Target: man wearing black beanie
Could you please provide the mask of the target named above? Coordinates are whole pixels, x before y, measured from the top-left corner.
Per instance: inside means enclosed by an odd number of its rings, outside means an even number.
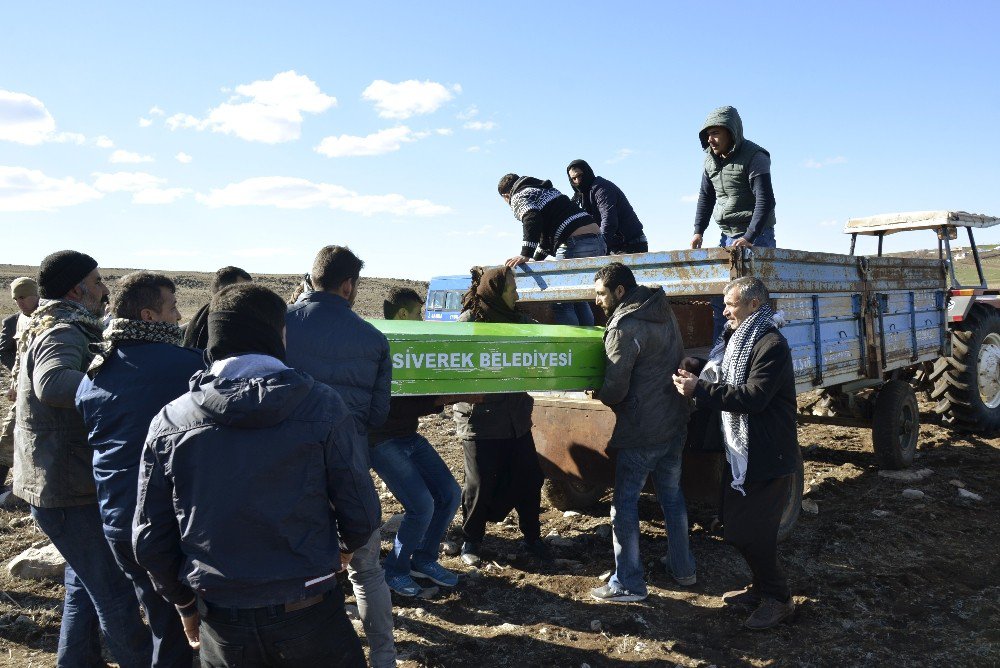
[[[178,608],[190,644],[200,649],[202,665],[225,665],[237,650],[247,665],[283,665],[366,666],[361,644],[345,612],[343,598],[336,576],[381,524],[380,504],[368,471],[366,445],[349,410],[336,391],[283,364],[285,304],[277,294],[260,285],[241,283],[225,288],[213,297],[209,312],[206,357],[212,366],[191,379],[189,392],[168,404],[152,421],[143,453],[133,536],[136,560],[147,570],[157,591]]]
[[[65,579],[66,587],[57,661],[58,665],[97,665],[102,663],[98,624],[116,661],[123,667],[150,665],[152,642],[142,623],[131,584],[119,567],[103,535],[86,429],[74,406],[75,393],[93,357],[88,345],[102,341],[101,317],[109,294],[93,257],[68,249],[47,256],[40,265],[38,281],[41,304],[34,312],[19,346],[21,360],[17,384],[14,472],[14,494],[30,503],[32,516],[66,560]]]

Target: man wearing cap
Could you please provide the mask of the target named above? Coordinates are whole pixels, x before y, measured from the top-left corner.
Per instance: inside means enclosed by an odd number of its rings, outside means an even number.
[[[17,340],[24,330],[39,302],[37,283],[29,277],[19,277],[10,284],[11,296],[20,312],[5,318],[0,329],[0,363],[11,371],[10,385],[7,391],[7,399],[11,402],[11,406],[0,428],[0,487],[4,483],[8,472],[13,463],[13,432],[15,421],[15,411],[13,403],[16,396],[16,380]]]
[[[91,361],[90,344],[102,341],[101,320],[109,294],[93,257],[67,249],[47,256],[41,263],[37,281],[42,302],[33,315],[19,344],[20,356],[17,389],[13,493],[29,503],[33,518],[65,559],[65,596],[57,659],[58,666],[102,666],[99,627],[115,660],[122,666],[149,666],[152,653],[151,638],[143,626],[132,586],[118,566],[103,535],[86,429],[74,405],[75,393]]]

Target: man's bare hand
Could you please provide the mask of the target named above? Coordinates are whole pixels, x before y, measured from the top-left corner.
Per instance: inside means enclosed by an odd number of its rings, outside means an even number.
[[[189,644],[192,649],[197,650],[200,648],[200,633],[199,629],[200,621],[200,615],[196,611],[193,615],[185,616],[179,613],[185,635]]]
[[[731,248],[749,248],[753,247],[753,243],[743,237],[740,237],[730,245]]]
[[[340,555],[341,566],[340,571],[344,571],[353,557],[353,553],[347,553],[341,552]]]
[[[702,247],[703,239],[703,234],[695,234],[692,239],[690,247],[693,249],[699,249]]]
[[[693,396],[698,381],[698,377],[686,370],[682,369],[678,369],[676,374],[672,376],[674,385],[678,392],[684,396],[689,398]]]
[[[505,262],[505,266],[512,268],[524,263],[529,262],[530,258],[523,256],[516,256],[511,258],[510,258]]]

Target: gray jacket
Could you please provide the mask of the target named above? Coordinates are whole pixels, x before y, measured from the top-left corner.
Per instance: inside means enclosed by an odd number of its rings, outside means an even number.
[[[100,333],[75,323],[56,325],[37,336],[26,351],[20,365],[17,391],[14,472],[14,494],[34,506],[55,508],[84,505],[97,502],[93,472],[91,463],[93,452],[88,444],[86,427],[74,404],[76,390],[92,358],[88,345],[100,340]]]
[[[453,408],[453,415],[456,427],[456,435],[462,440],[493,440],[518,438],[530,432],[532,425],[533,398],[525,392],[486,394],[480,404],[456,403]],[[470,322],[471,311],[465,311],[459,316],[459,321]]]
[[[596,397],[615,411],[617,421],[608,446],[623,449],[656,447],[672,442],[684,443],[689,412],[687,400],[674,389],[671,374],[678,368],[684,353],[679,327],[665,294],[661,287],[638,286],[629,292],[612,315],[604,335],[606,358],[605,380]]]

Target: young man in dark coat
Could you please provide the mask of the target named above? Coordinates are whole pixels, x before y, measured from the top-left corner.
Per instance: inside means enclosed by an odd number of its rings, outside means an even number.
[[[728,481],[723,502],[724,539],[738,549],[749,565],[754,578],[748,588],[723,595],[725,604],[758,606],[744,624],[755,631],[770,628],[793,615],[794,606],[787,579],[777,560],[777,537],[780,520],[802,459],[797,440],[795,379],[789,345],[775,326],[766,285],[756,277],[742,277],[725,288],[725,313],[728,320],[723,337],[707,360],[684,359],[684,367],[700,368],[700,376],[680,368],[672,378],[679,393],[693,398],[699,408],[722,410],[723,439],[726,447]]]
[[[599,225],[609,254],[639,253],[648,251],[648,242],[643,231],[643,226],[624,193],[613,183],[597,175],[586,161],[578,159],[571,162],[567,168],[567,174],[574,192],[573,201],[583,208]]]
[[[366,441],[369,431],[384,424],[389,414],[391,386],[391,364],[388,341],[383,334],[353,311],[363,262],[347,247],[332,245],[320,249],[315,258],[310,275],[313,290],[303,292],[286,311],[288,364],[332,388],[341,396],[353,415],[358,433]],[[370,650],[372,668],[390,668],[396,665],[391,596],[380,561],[381,531],[376,528],[370,535],[368,541],[356,551],[348,565],[348,575],[352,583]]]
[[[176,606],[191,646],[200,646],[202,666],[366,666],[359,639],[345,613],[343,596],[336,575],[378,527],[382,513],[367,467],[367,447],[348,408],[334,390],[283,364],[285,302],[268,288],[250,283],[227,287],[213,297],[209,316],[208,369],[191,378],[190,391],[164,407],[152,422],[144,448],[133,537],[136,560],[147,570],[159,593]]]
[[[180,346],[181,334],[174,283],[167,276],[137,271],[122,277],[117,284],[112,305],[113,318],[104,332],[101,350],[77,389],[76,404],[86,426],[90,445],[93,449],[93,467],[104,534],[118,564],[131,581],[148,620],[153,649],[151,665],[161,667],[172,666],[190,668],[192,656],[176,611],[155,590],[146,572],[135,560],[131,538],[142,449],[152,420],[167,403],[187,392],[191,376],[205,367],[200,352]]]
[[[648,594],[639,551],[639,496],[647,480],[651,477],[663,511],[668,540],[668,567],[674,580],[683,587],[696,584],[695,562],[689,547],[687,508],[680,484],[682,455],[685,441],[688,410],[687,402],[671,388],[664,369],[675,369],[683,357],[683,346],[679,327],[663,289],[638,285],[630,269],[617,261],[600,269],[595,276],[596,301],[609,318],[604,337],[606,368],[603,386],[593,395],[615,411],[616,424],[608,445],[616,450],[615,482],[611,515],[616,568],[607,585],[591,590],[592,597],[598,600],[624,602],[643,600]]]
[[[183,343],[185,347],[203,350],[207,345],[208,335],[207,320],[210,304],[204,304],[183,328]],[[225,287],[238,283],[252,281],[251,275],[241,268],[233,266],[227,266],[217,270],[210,288],[213,295]]]

